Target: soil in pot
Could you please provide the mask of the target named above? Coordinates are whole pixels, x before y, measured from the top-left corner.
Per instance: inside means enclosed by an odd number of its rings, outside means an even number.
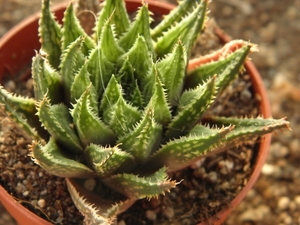
[[[251,173],[256,147],[252,145],[245,145],[208,158],[196,164],[192,168],[188,168],[170,175],[178,181],[183,180],[179,186],[170,193],[157,199],[137,201],[127,212],[120,215],[117,224],[195,224],[208,218],[229,205],[230,201],[240,192],[245,185]],[[48,174],[32,162],[28,154],[27,147],[30,143],[6,116],[1,110],[0,113],[1,126],[0,131],[0,184],[5,187],[12,196],[23,205],[43,218],[57,224],[82,224],[83,218],[74,205],[69,195],[63,178],[59,178]],[[253,91],[249,76],[245,71],[226,91],[208,113],[226,116],[258,116],[258,100]],[[218,38],[212,31],[212,26],[205,29],[198,42],[194,52],[198,54],[206,54],[214,49],[218,49],[221,45]],[[8,79],[5,83],[5,89],[25,95],[32,96],[32,83],[30,79],[25,83],[17,83]],[[210,39],[211,46],[203,45]]]

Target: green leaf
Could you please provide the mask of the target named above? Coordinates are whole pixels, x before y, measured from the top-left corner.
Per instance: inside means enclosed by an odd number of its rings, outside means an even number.
[[[146,108],[145,112],[142,119],[136,127],[130,133],[126,135],[122,138],[120,138],[119,143],[121,144],[121,148],[129,152],[134,156],[138,163],[142,164],[147,160],[149,156],[159,145],[161,140],[162,134],[162,126],[158,124],[154,121],[154,111],[151,105]]]
[[[63,22],[64,22],[63,32],[62,47],[63,50],[67,49],[69,45],[80,37],[85,37],[82,47],[82,51],[84,55],[88,55],[90,50],[94,48],[96,45],[92,38],[87,35],[84,30],[81,26],[79,21],[75,14],[73,4],[75,3],[71,2],[70,2],[64,14]]]
[[[132,105],[140,110],[144,109],[143,108],[144,102],[143,97],[138,84],[137,80],[136,79],[133,83],[133,88],[132,92],[130,96],[130,101]]]
[[[133,85],[130,84],[135,81],[134,73],[134,69],[129,60],[129,59],[128,55],[127,57],[124,57],[124,60],[121,67],[118,71],[117,78],[119,83],[123,84],[126,87],[122,87],[125,89],[125,93],[133,91],[132,90]]]
[[[77,153],[83,151],[80,141],[73,128],[71,122],[71,117],[66,106],[62,104],[56,105],[50,105],[49,99],[45,96],[43,100],[39,103],[37,116],[38,114],[40,121],[46,129],[56,141],[66,148],[70,152]]]
[[[218,146],[217,151],[223,151],[233,147],[241,145],[243,143],[253,142],[254,139],[269,133],[271,133],[277,130],[290,129],[290,124],[285,118],[281,119],[275,119],[271,118],[265,119],[260,117],[256,118],[235,118],[227,117],[229,118],[222,117],[218,117],[215,116],[208,118],[209,123],[223,126],[224,125],[234,125],[235,129],[226,136],[226,141],[220,146]]]
[[[105,184],[115,191],[120,193],[130,198],[140,199],[145,197],[149,199],[154,197],[158,197],[158,195],[168,192],[177,185],[177,183],[168,179],[168,176],[165,168],[162,168],[150,176],[142,177],[132,174],[119,174],[115,175],[110,178],[103,180]]]
[[[145,77],[147,72],[150,70],[152,62],[152,58],[150,53],[149,55],[149,49],[148,49],[146,41],[142,36],[138,35],[138,36],[134,44],[130,50],[118,60],[118,67],[122,67],[123,63],[128,59],[130,63],[134,69],[135,76],[137,80],[141,80]]]
[[[126,100],[132,103],[132,105],[142,110],[143,104],[144,106],[143,97],[141,92],[137,81],[134,76],[134,69],[129,61],[129,58],[127,57],[118,73],[118,81],[123,85],[124,91],[126,94],[124,97]]]
[[[83,164],[75,160],[71,159],[67,157],[62,153],[64,151],[55,143],[54,139],[50,138],[49,142],[44,146],[42,146],[34,141],[33,142],[30,149],[31,151],[31,156],[33,157],[33,161],[42,167],[47,172],[56,176],[63,177],[89,178],[95,176],[95,172]]]
[[[144,102],[147,103],[149,102],[153,94],[155,89],[156,78],[157,74],[159,76],[161,76],[157,70],[157,66],[156,64],[152,62],[152,66],[151,66],[149,71],[146,74],[144,78],[144,79],[141,80],[141,90],[144,98]]]
[[[101,96],[111,77],[115,70],[115,65],[108,61],[108,60],[104,54],[103,55],[103,51],[102,47],[96,47],[96,48],[92,50],[91,54],[89,55],[87,64],[88,66],[88,71],[91,75],[90,78],[97,91],[98,95]]]
[[[118,136],[122,136],[132,128],[135,123],[141,119],[140,113],[138,109],[125,102],[125,101],[122,95],[122,87],[118,83],[115,77],[112,76],[110,81],[107,86],[103,95],[100,105],[100,112],[102,113],[103,121],[109,125]]]
[[[74,80],[75,76],[75,75],[79,69],[83,66],[85,61],[84,56],[80,50],[83,42],[84,38],[81,37],[72,42],[64,52],[62,56],[61,63],[61,68],[60,72],[62,77],[65,95],[65,98],[66,102],[70,102],[70,90]]]
[[[167,126],[171,120],[173,118],[172,117],[169,104],[168,103],[167,95],[162,83],[159,78],[158,74],[156,74],[155,79],[155,83],[154,92],[152,97],[150,101],[150,105],[153,106],[154,116],[155,121],[164,126]]]
[[[112,75],[108,84],[103,94],[100,104],[100,112],[102,113],[103,119],[106,123],[109,123],[111,117],[110,117],[109,113],[112,109],[113,105],[116,104],[116,103],[122,95],[122,88],[117,81],[114,75]]]
[[[138,109],[127,103],[121,95],[120,97],[116,103],[109,111],[109,117],[110,119],[109,124],[110,126],[117,135],[119,137],[123,136],[128,133],[141,118],[141,114],[138,110]]]
[[[153,56],[153,58],[155,58],[155,54],[153,46],[152,39],[150,33],[150,17],[148,8],[147,4],[143,1],[142,0],[142,5],[139,9],[137,13],[136,17],[134,21],[131,25],[126,33],[120,37],[119,42],[120,46],[126,51],[127,51],[132,48],[139,36],[141,36],[144,38],[146,46],[147,46],[147,50],[151,52]]]
[[[204,56],[203,59],[204,63],[199,65],[193,70],[188,73],[185,85],[186,85],[186,88],[192,88],[196,86],[196,84],[203,83],[209,78],[217,74],[216,81],[216,86],[219,90],[221,92],[235,79],[242,67],[249,53],[254,46],[253,44],[238,40],[239,41],[232,41],[227,44],[219,50],[209,55]]]
[[[41,132],[41,125],[39,121],[37,116],[35,115],[36,111],[35,105],[36,103],[34,99],[13,95],[9,93],[0,85],[0,103],[2,103],[4,107],[5,111],[18,125],[25,133],[30,138],[36,139],[37,140],[42,141],[42,139],[37,132]]]
[[[123,151],[119,148],[117,146],[113,147],[104,147],[97,145],[92,144],[88,146],[87,146],[85,150],[85,156],[90,165],[92,165],[98,176],[102,178],[108,177],[114,173],[124,172],[128,172],[132,170],[136,164],[133,156]]]
[[[63,92],[61,84],[61,78],[58,72],[51,67],[48,60],[44,58],[44,56],[40,53],[33,57],[32,66],[32,74],[34,89],[34,95],[36,100],[38,101],[43,99],[46,92],[50,99],[52,104],[54,104],[62,102],[64,100],[60,97],[63,95]]]
[[[0,100],[6,108],[8,106],[12,108],[13,111],[18,111],[16,112],[26,114],[30,116],[34,115],[36,111],[35,106],[36,102],[35,99],[15,95],[8,92],[0,85]]]
[[[98,112],[98,97],[97,92],[95,88],[91,83],[90,79],[90,75],[88,71],[87,70],[87,65],[86,62],[75,76],[74,80],[71,87],[71,102],[72,104],[76,103],[76,100],[78,100],[86,90],[89,86],[89,90],[90,94],[89,96],[90,104],[91,108],[97,112]]]
[[[166,31],[173,25],[177,22],[181,22],[180,21],[185,15],[186,17],[187,12],[191,11],[196,4],[197,1],[195,0],[183,0],[185,1],[180,1],[178,2],[178,6],[172,10],[171,11],[170,13],[164,16],[162,21],[151,31],[151,35],[154,40],[157,40],[158,37],[163,36],[163,33]]]
[[[90,84],[80,98],[78,99],[77,103],[73,107],[75,108],[71,112],[72,117],[81,142],[83,146],[87,146],[90,143],[101,144],[105,145],[110,144],[114,144],[116,137],[112,130],[106,125],[101,121],[97,114],[97,111],[91,105],[91,101],[93,93],[92,92],[92,87]]]
[[[169,126],[165,136],[166,140],[169,140],[173,138],[177,138],[182,135],[184,135],[189,132],[192,127],[200,120],[202,115],[211,104],[216,94],[215,81],[215,75],[213,78],[207,81],[204,85],[200,85],[196,88],[192,90],[186,91],[182,94],[179,104],[178,109],[178,114],[174,117]]]
[[[155,50],[158,56],[162,57],[162,56],[171,52],[173,47],[178,41],[180,39],[186,48],[187,56],[189,56],[192,48],[197,38],[204,27],[204,24],[206,20],[206,16],[207,10],[208,0],[203,0],[197,6],[188,16],[184,18],[169,30],[165,32],[163,36],[158,38],[155,46]]]
[[[111,18],[105,22],[103,27],[102,28],[101,36],[100,37],[100,41],[99,45],[101,50],[109,61],[113,63],[116,63],[120,56],[124,54],[125,53],[124,51],[118,44],[115,36],[113,24],[112,26],[111,23],[112,18]]]
[[[153,155],[144,167],[148,169],[154,169],[159,168],[165,165],[168,169],[168,171],[176,171],[184,168],[203,157],[205,157],[214,147],[218,145],[223,138],[234,128],[230,126],[219,129],[213,129],[208,132],[207,129],[209,128],[202,128],[202,131],[207,130],[204,132],[196,135],[193,130],[197,128],[199,132],[199,126],[203,125],[197,125],[192,131],[191,129],[190,135],[186,136],[170,141],[164,145],[155,153]]]
[[[108,20],[113,24],[114,24],[116,33],[118,37],[126,31],[129,27],[130,23],[129,16],[128,16],[124,1],[116,0],[106,0],[102,9],[99,14],[98,19],[96,25],[96,31],[95,31],[97,36],[96,39],[98,39],[105,24]]]
[[[43,0],[42,5],[41,16],[39,20],[39,34],[40,40],[42,47],[41,47],[43,51],[47,52],[48,55],[47,58],[52,66],[57,70],[60,63],[61,49],[61,42],[62,34],[61,27],[55,19],[55,16],[51,13],[50,6],[50,0]]]
[[[177,105],[181,94],[182,92],[184,81],[187,63],[186,59],[186,55],[184,47],[181,41],[178,41],[178,42],[175,46],[172,52],[172,54],[167,55],[164,59],[157,63],[157,68],[160,73],[162,78],[162,82],[164,83],[167,90],[169,101],[172,106]]]

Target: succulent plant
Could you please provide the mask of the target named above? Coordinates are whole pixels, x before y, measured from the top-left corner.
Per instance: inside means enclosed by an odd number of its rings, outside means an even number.
[[[57,22],[50,10],[50,0],[43,0],[39,31],[42,48],[32,60],[32,77],[34,85],[34,99],[10,94],[1,86],[0,91],[0,100],[9,114],[33,140],[31,147],[31,155],[34,161],[51,174],[66,178],[69,190],[75,204],[85,217],[87,224],[111,224],[117,214],[137,199],[155,197],[168,191],[181,182],[168,179],[168,172],[183,169],[208,154],[214,154],[253,139],[258,136],[288,127],[289,123],[285,119],[239,118],[211,117],[208,124],[202,124],[205,113],[215,100],[237,76],[242,69],[248,54],[257,49],[254,44],[238,40],[226,44],[222,49],[203,57],[203,64],[192,70],[188,70],[191,49],[206,23],[208,0],[195,1],[189,0],[183,1],[153,29],[150,27],[152,20],[147,4],[143,1],[134,19],[130,20],[123,0],[106,0],[98,16],[93,36],[88,36],[83,30],[74,12],[73,2],[70,2],[64,14],[63,27]]]

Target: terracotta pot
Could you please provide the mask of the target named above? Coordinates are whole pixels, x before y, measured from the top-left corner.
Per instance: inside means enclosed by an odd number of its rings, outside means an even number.
[[[0,83],[5,76],[18,76],[14,78],[19,80],[29,76],[30,72],[31,59],[35,54],[34,50],[38,50],[40,47],[38,35],[38,25],[39,13],[36,13],[16,26],[0,40]],[[256,181],[261,171],[263,165],[266,159],[271,139],[271,135],[265,135],[261,140],[253,172],[247,184],[231,203],[229,207],[221,211],[206,222],[208,224],[220,224],[224,221],[252,187]],[[42,224],[49,225],[52,224],[42,219],[24,207],[13,198],[0,185],[0,199],[2,203],[8,211],[16,220],[21,225],[44,225]],[[251,61],[246,61],[245,67],[250,75],[252,80],[256,95],[260,96],[260,113],[266,118],[271,116],[269,103],[264,85],[257,70]],[[170,10],[174,8],[174,5],[151,0],[147,0],[149,6],[149,10],[153,12],[157,15],[161,15],[168,14]],[[140,0],[126,0],[127,4],[126,5],[129,12],[133,12],[141,5]],[[63,3],[53,7],[56,17],[61,20],[67,3]],[[224,43],[229,41],[231,39],[221,30],[217,28],[216,33]],[[204,222],[200,224],[206,224]]]

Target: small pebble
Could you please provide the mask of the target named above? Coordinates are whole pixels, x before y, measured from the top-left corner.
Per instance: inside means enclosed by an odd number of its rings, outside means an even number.
[[[84,184],[84,188],[89,191],[93,191],[96,185],[96,180],[94,179],[87,179]]]
[[[243,166],[243,171],[248,171],[249,170],[251,165],[248,163]]]
[[[230,187],[230,186],[229,182],[226,181],[221,184],[223,190],[229,189]]]
[[[39,207],[44,208],[46,204],[45,200],[43,199],[39,199],[37,203]]]
[[[47,189],[46,189],[40,192],[41,197],[42,196],[46,195],[47,193]]]
[[[204,167],[200,167],[200,168],[195,169],[193,173],[194,176],[200,178],[205,178],[207,176],[206,171]]]
[[[299,139],[295,139],[291,141],[289,145],[289,147],[291,151],[292,154],[293,152],[293,155],[298,156],[299,156],[300,142],[300,140]]]
[[[287,225],[292,224],[293,221],[292,220],[291,216],[286,212],[282,212],[281,214],[280,212],[279,218],[280,222],[283,222],[280,224],[284,224]]]
[[[262,174],[267,175],[265,176],[270,176],[279,178],[282,177],[282,173],[281,169],[277,166],[269,164],[265,164],[262,169]]]
[[[213,208],[218,207],[220,204],[220,202],[216,200],[217,201],[212,201],[208,203],[209,206]]]
[[[9,92],[14,92],[14,91],[16,88],[16,83],[14,81],[10,80],[5,84],[5,89]]]
[[[247,198],[251,198],[251,199],[255,197],[257,194],[257,193],[254,189],[250,189],[248,193],[247,194]]]
[[[174,212],[173,208],[169,207],[165,207],[163,210],[163,215],[166,217],[170,219],[174,217]]]
[[[28,180],[23,180],[22,182],[24,186],[25,184],[25,186],[29,183]]]
[[[265,42],[269,42],[273,41],[276,36],[277,27],[275,23],[274,22],[270,22],[270,23],[263,27],[262,27],[260,31],[261,37],[264,41]]]
[[[244,89],[241,93],[241,100],[245,102],[249,101],[252,97],[252,94],[248,89]]]
[[[277,205],[280,210],[284,210],[287,209],[290,203],[290,198],[289,198],[285,196],[281,197],[280,197],[278,201]]]
[[[297,208],[297,204],[293,201],[291,201],[289,205],[289,209],[292,211],[295,211]]]
[[[247,210],[239,216],[239,220],[242,221],[260,221],[266,216],[270,213],[270,207],[266,205],[260,205],[256,208],[251,208]]]
[[[270,152],[274,157],[279,158],[283,158],[287,156],[289,152],[288,148],[287,147],[282,145],[281,143],[277,142],[276,142],[270,146]]]
[[[297,8],[293,7],[293,5],[291,5],[291,7],[290,5],[286,11],[286,16],[290,21],[291,19],[291,21],[296,19],[297,17],[298,14],[299,16]]]
[[[25,191],[24,193],[23,191],[23,196],[25,196],[25,197],[29,195],[30,192],[29,191]]]
[[[147,220],[148,219],[152,221],[156,219],[157,215],[155,211],[151,210],[147,210],[146,213]]]
[[[33,88],[33,79],[28,79],[26,83],[26,88],[30,90]]]
[[[189,197],[195,197],[196,196],[198,192],[195,190],[190,190],[189,193]]]
[[[37,175],[35,171],[30,171],[29,173],[29,177],[30,176],[32,180],[36,180]]]
[[[25,139],[23,138],[19,138],[16,142],[17,145],[19,146],[24,145],[25,141]]]
[[[206,201],[209,195],[207,192],[203,192],[198,194],[200,195],[198,197],[201,199],[205,199]]]
[[[218,179],[218,174],[214,171],[212,171],[208,173],[207,178],[210,182],[215,183],[216,183]]]
[[[21,170],[17,170],[16,173],[17,173],[17,177],[19,180],[23,180],[25,177],[25,175],[23,171]]]
[[[288,225],[293,223],[293,220],[291,216],[289,215],[287,215],[284,219],[284,221],[283,219],[284,224],[288,224]]]
[[[264,165],[262,169],[262,174],[267,175],[272,175],[273,174],[275,170],[275,166],[270,164],[266,164],[268,163],[264,164]]]
[[[28,150],[26,149],[20,149],[19,152],[21,156],[24,156],[28,154]]]
[[[17,183],[16,190],[17,193],[24,193],[26,190],[27,192],[27,190],[26,186],[20,183]]]
[[[226,174],[231,173],[234,167],[234,162],[229,160],[223,160],[219,162],[218,165],[221,169],[220,172],[225,175]]]
[[[296,195],[298,196],[295,196],[294,201],[297,205],[299,208],[300,210],[300,195]]]

